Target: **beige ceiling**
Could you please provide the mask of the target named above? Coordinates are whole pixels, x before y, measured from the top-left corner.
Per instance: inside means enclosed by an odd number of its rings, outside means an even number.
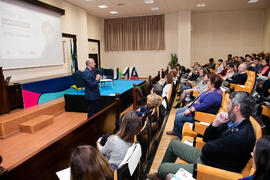
[[[107,18],[121,17],[138,16],[147,15],[162,14],[174,12],[181,10],[190,10],[193,12],[227,11],[244,10],[263,9],[270,6],[270,0],[259,0],[259,2],[250,4],[247,3],[248,0],[154,0],[154,4],[145,4],[143,0],[91,0],[87,1],[83,0],[64,0],[69,2],[85,9],[91,14],[98,17]],[[199,3],[205,3],[206,7],[197,8],[195,5]],[[97,7],[98,5],[106,5],[109,7],[103,10]],[[120,14],[113,15],[108,12],[111,11],[118,11]],[[151,11],[151,7],[157,7],[160,9],[156,11]],[[123,6],[118,6],[119,3],[123,3]]]

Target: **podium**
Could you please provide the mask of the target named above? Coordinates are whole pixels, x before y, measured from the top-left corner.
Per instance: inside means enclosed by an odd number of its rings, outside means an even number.
[[[8,113],[10,110],[18,108],[23,108],[23,100],[22,93],[21,84],[18,84],[18,83],[6,86],[5,80],[3,74],[2,67],[0,67],[0,115],[3,114]]]
[[[3,114],[8,113],[10,111],[8,103],[7,94],[5,80],[3,74],[2,67],[0,67],[0,115]]]

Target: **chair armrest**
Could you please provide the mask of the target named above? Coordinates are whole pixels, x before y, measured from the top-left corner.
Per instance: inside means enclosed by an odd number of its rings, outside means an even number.
[[[181,141],[182,143],[186,143],[187,144],[192,143],[191,146],[193,145],[193,147],[195,147],[199,149],[203,149],[202,148],[205,144],[205,143],[202,138],[198,137],[194,137],[184,136]],[[187,141],[189,142],[186,142]]]
[[[236,180],[242,178],[243,178],[242,174],[228,171],[220,169],[205,165],[201,164],[195,164],[194,173],[195,174],[197,174],[196,178],[202,180],[207,180],[211,179],[218,180]],[[197,165],[197,169],[196,167]]]
[[[199,94],[200,93],[196,90],[193,90],[193,94],[192,92],[193,97],[197,97]]]
[[[264,105],[262,105],[262,115],[269,117],[270,117],[270,108]]]
[[[243,85],[239,85],[235,87],[234,90],[235,91],[242,91],[249,92],[250,88]]]
[[[183,127],[182,134],[183,138],[185,136],[196,137],[197,135],[197,133],[193,131],[193,129],[194,123],[191,123],[187,122],[183,124],[185,125]]]
[[[199,149],[202,149],[205,144],[206,144],[203,140],[203,138],[199,137],[195,137],[194,140],[195,143],[194,146],[195,147]]]
[[[213,122],[216,117],[216,115],[202,112],[195,112],[195,114],[194,119],[201,122],[209,123],[209,124]]]
[[[238,84],[236,84],[230,83],[230,88],[234,88],[238,86],[240,85]]]
[[[194,129],[193,127],[194,132],[198,134],[203,135],[206,129],[210,124],[209,123],[199,122],[195,122],[194,125]]]

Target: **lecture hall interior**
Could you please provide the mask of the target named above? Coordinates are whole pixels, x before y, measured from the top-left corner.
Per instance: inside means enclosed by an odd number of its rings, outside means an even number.
[[[11,0],[0,0],[0,179],[7,180],[152,180],[270,180],[270,0]]]

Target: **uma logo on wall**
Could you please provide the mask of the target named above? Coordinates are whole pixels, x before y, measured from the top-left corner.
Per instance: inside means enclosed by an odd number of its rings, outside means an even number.
[[[116,72],[114,76],[115,81],[116,80],[121,79],[122,76],[126,76],[126,79],[130,80],[134,79],[138,79],[138,74],[136,70],[135,66],[133,66],[130,68],[131,67],[126,67],[124,71],[123,71],[119,68],[115,68],[117,69],[113,72]],[[130,70],[131,68],[131,72],[130,74]]]

